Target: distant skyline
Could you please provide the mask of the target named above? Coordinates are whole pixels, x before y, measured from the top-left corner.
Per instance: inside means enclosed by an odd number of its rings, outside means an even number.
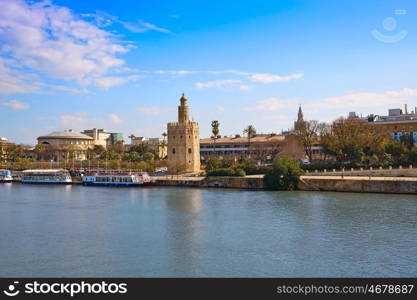
[[[330,121],[353,111],[359,114],[386,114],[389,108],[403,108],[406,103],[411,111],[417,106],[417,3],[413,1],[312,1],[276,1],[272,0],[244,1],[144,1],[122,0],[115,2],[92,0],[62,0],[46,1],[0,0],[0,136],[17,143],[35,144],[38,136],[57,130],[103,128],[109,131],[123,133],[126,143],[129,135],[159,137],[166,131],[166,123],[177,119],[177,107],[183,91],[189,100],[190,116],[200,123],[201,137],[210,137],[210,121],[219,120],[221,135],[241,134],[245,126],[252,123],[259,133],[280,132],[292,127],[300,103],[306,120]]]

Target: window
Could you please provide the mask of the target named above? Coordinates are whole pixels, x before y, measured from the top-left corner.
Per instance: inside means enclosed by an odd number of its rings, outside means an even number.
[[[172,149],[172,150],[173,155],[174,154],[176,153],[175,148]]]
[[[189,148],[188,151],[189,154],[193,153],[192,152],[191,148]]]

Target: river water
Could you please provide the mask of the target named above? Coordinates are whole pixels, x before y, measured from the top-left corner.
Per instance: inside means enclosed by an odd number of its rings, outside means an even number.
[[[282,277],[417,276],[417,196],[372,194],[304,192],[268,192],[225,189],[201,189],[168,187],[122,188],[15,184],[0,184],[0,276],[69,277],[95,276],[110,277]]]

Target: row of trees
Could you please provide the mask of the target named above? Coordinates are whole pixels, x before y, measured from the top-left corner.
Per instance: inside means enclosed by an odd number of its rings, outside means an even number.
[[[389,131],[382,126],[373,124],[358,118],[340,118],[329,124],[316,121],[307,121],[301,126],[294,131],[299,140],[310,162],[316,161],[315,168],[317,164],[326,165],[333,164],[341,166],[385,166],[392,165],[417,164],[417,148],[410,133],[404,132],[399,140],[392,139]],[[314,146],[321,146],[321,157],[314,156]],[[329,159],[334,162],[329,162]]]
[[[240,176],[260,174],[264,174],[270,170],[270,167],[256,165],[253,160],[247,159],[243,159],[239,161],[236,161],[232,159],[223,159],[221,160],[215,157],[207,159],[205,166],[206,173],[210,176]]]

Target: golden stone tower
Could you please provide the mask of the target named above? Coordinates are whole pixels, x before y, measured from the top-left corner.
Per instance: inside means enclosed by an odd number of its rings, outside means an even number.
[[[189,107],[187,104],[187,99],[183,93],[180,102],[180,106],[178,106],[178,122],[171,122],[167,124],[167,129],[168,143],[167,147],[168,155],[168,166],[170,172],[177,173],[195,173],[200,172],[200,146],[199,127],[198,123],[189,120]]]

